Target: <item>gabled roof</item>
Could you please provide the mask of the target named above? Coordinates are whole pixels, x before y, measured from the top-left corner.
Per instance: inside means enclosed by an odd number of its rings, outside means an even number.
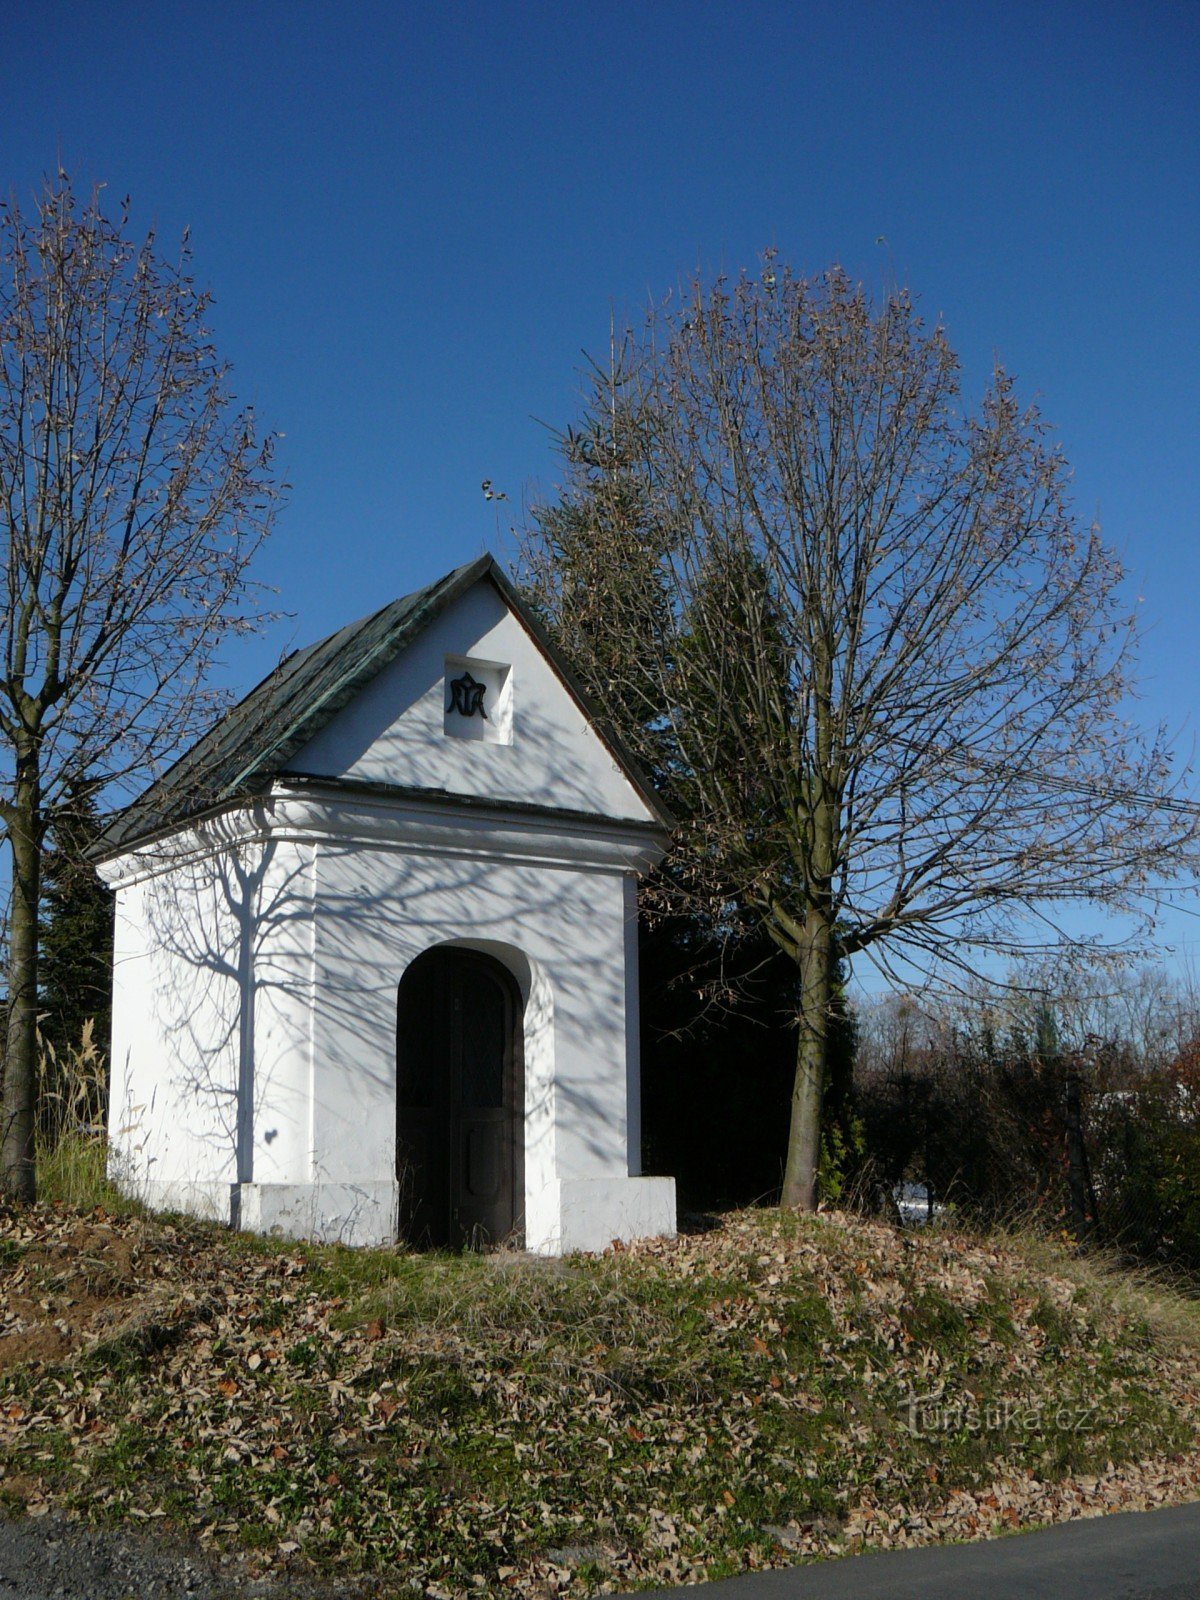
[[[139,797],[110,820],[87,853],[94,860],[110,858],[218,808],[266,792],[297,752],[462,594],[483,578],[491,581],[531,635],[652,814],[669,827],[670,816],[614,733],[603,726],[576,679],[493,557],[485,555],[306,648],[290,654]]]

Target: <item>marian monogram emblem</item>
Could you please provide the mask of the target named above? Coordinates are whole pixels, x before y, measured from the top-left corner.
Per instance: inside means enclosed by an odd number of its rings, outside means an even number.
[[[478,714],[483,720],[488,720],[483,703],[487,688],[486,684],[479,682],[473,678],[469,671],[464,671],[463,676],[450,681],[451,701],[451,709],[468,718]]]

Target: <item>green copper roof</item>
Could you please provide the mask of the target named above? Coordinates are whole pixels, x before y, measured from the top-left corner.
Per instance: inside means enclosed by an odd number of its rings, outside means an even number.
[[[289,656],[127,808],[113,816],[87,853],[94,859],[106,859],[215,808],[264,792],[300,750],[457,597],[483,577],[490,578],[543,648],[571,692],[595,723],[595,718],[577,684],[492,557],[487,554],[316,643]],[[611,732],[597,729],[653,813],[665,822],[667,815]]]

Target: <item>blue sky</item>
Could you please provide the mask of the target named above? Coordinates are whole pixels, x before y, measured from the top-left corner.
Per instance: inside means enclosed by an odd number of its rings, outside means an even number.
[[[861,3],[776,6],[591,4],[157,3],[0,3],[6,73],[0,115],[3,186],[24,195],[60,161],[79,183],[99,178],[169,245],[190,225],[197,275],[217,296],[212,321],[240,393],[278,431],[291,498],[259,570],[291,617],[227,659],[228,682],[245,687],[290,643],[312,639],[502,540],[508,519],[482,498],[484,477],[510,494],[502,514],[555,481],[548,430],[572,417],[582,351],[604,348],[611,314],[633,316],[689,269],[752,266],[765,244],[803,271],[839,262],[874,287],[899,278],[945,323],[975,395],[997,355],[1051,420],[1075,470],[1077,505],[1123,554],[1145,622],[1142,715],[1167,721],[1186,750],[1195,740],[1200,606],[1200,297],[1200,3]],[[1200,948],[1200,923],[1189,918],[1173,935]]]

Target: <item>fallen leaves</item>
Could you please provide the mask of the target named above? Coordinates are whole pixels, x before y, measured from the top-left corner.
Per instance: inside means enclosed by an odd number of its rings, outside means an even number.
[[[560,1264],[508,1258],[423,1259],[251,1245],[209,1226],[41,1208],[0,1211],[0,1460],[6,1497],[34,1512],[62,1504],[93,1515],[174,1519],[205,1541],[251,1539],[266,1561],[312,1561],[343,1575],[401,1567],[430,1595],[583,1593],[594,1587],[696,1582],[717,1569],[764,1567],[843,1551],[991,1535],[1011,1527],[1194,1496],[1199,1482],[1200,1339],[1159,1344],[1115,1306],[1095,1303],[1065,1274],[1032,1272],[1016,1247],[936,1233],[908,1236],[855,1220],[739,1213],[708,1232]],[[1056,1414],[1088,1420],[1083,1433],[1054,1422]]]

